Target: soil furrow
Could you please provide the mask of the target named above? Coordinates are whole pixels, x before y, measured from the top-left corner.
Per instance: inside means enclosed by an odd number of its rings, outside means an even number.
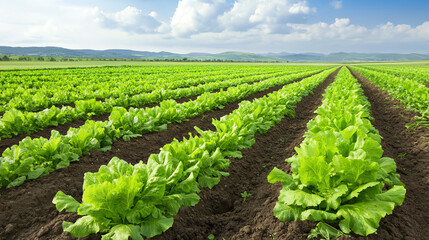
[[[427,137],[429,131],[425,128],[406,130],[405,123],[414,122],[414,117],[419,114],[404,110],[401,104],[385,92],[378,88],[368,80],[352,70],[352,74],[358,79],[361,84],[365,94],[371,104],[372,115],[375,119],[372,123],[383,138],[381,143],[384,151],[384,156],[394,158],[397,164],[397,171],[400,175],[400,179],[405,185],[407,191],[403,205],[395,208],[393,214],[387,216],[381,220],[379,229],[377,235],[371,235],[367,238],[359,237],[355,237],[358,239],[426,239],[429,235],[429,230],[427,223],[427,217],[429,213],[429,143]]]
[[[204,190],[200,193],[201,201],[195,207],[181,208],[175,219],[173,227],[161,235],[153,238],[158,240],[183,239],[206,239],[212,233],[216,239],[273,239],[305,239],[314,224],[309,222],[282,222],[273,216],[272,212],[278,197],[281,188],[281,184],[271,184],[267,182],[267,177],[270,171],[275,167],[288,171],[290,167],[284,160],[290,157],[295,153],[294,148],[302,142],[307,122],[316,116],[314,112],[321,104],[322,94],[326,88],[334,79],[338,71],[332,74],[314,90],[314,94],[304,97],[295,109],[296,117],[285,117],[265,134],[256,136],[254,145],[249,149],[242,150],[243,159],[232,159],[228,170],[230,176],[222,178],[219,184],[210,190]],[[240,193],[246,192],[252,194],[244,201]]]
[[[23,185],[4,190],[0,190],[0,215],[0,239],[73,239],[68,233],[62,233],[62,229],[61,225],[63,220],[72,221],[77,220],[77,215],[68,213],[59,213],[51,202],[55,194],[60,190],[71,195],[77,199],[81,199],[82,195],[82,191],[83,177],[85,172],[93,172],[98,171],[100,165],[107,164],[112,157],[116,156],[125,160],[131,163],[136,163],[142,160],[146,160],[150,154],[158,153],[160,148],[166,144],[170,143],[174,138],[181,139],[188,136],[189,132],[196,133],[193,126],[197,126],[202,129],[215,129],[211,123],[212,118],[219,118],[231,112],[238,107],[238,103],[244,100],[252,100],[278,90],[285,85],[280,85],[261,92],[256,93],[227,105],[222,110],[211,111],[185,122],[172,124],[168,125],[168,130],[145,134],[141,137],[132,139],[129,143],[121,140],[114,142],[111,151],[105,153],[98,151],[91,151],[90,155],[82,156],[79,162],[73,163],[68,167],[56,171],[39,179],[26,181]],[[99,239],[101,236],[91,236],[87,239]]]

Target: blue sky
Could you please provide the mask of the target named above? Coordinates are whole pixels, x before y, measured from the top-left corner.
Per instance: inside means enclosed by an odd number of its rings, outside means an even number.
[[[295,53],[310,52],[324,53],[339,52],[368,52],[429,53],[429,1],[403,0],[281,0],[113,0],[77,0],[73,1],[59,0],[0,0],[0,45],[15,46],[57,46],[76,49],[129,49],[151,51],[168,51],[181,53],[194,52],[207,52],[242,51],[258,53],[273,52],[291,52]]]

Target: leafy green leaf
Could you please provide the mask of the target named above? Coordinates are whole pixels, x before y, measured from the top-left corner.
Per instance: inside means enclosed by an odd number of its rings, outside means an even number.
[[[18,186],[22,184],[24,183],[22,182],[24,182],[26,178],[25,176],[20,176],[22,177],[19,177],[14,180],[8,184],[6,188],[8,188]]]
[[[84,237],[89,235],[90,234],[99,232],[100,228],[98,224],[92,216],[85,216],[80,218],[74,223],[72,223],[64,221],[62,226],[64,231],[69,232],[72,236],[77,237]]]
[[[299,157],[299,166],[300,164],[299,171],[300,179],[302,183],[308,186],[316,186],[322,191],[330,188],[330,176],[331,168],[325,160],[325,156],[312,155],[314,157]]]
[[[140,226],[127,224],[128,225],[122,224],[112,227],[108,234],[106,234],[102,236],[102,240],[128,240],[131,236],[131,239],[136,240],[143,240],[143,238],[140,233]]]
[[[53,203],[56,205],[57,210],[61,212],[61,211],[65,209],[67,213],[68,212],[76,212],[80,205],[80,203],[75,200],[72,196],[64,194],[62,191],[58,191],[54,198],[52,202]]]
[[[341,197],[347,193],[349,189],[348,188],[346,185],[343,184],[333,189],[329,192],[328,198],[326,200],[327,204],[327,208],[336,210],[340,205],[341,203]]]
[[[326,239],[328,240],[330,239],[334,239],[344,235],[344,233],[337,229],[323,222],[319,222],[314,229],[311,230],[311,234],[307,237],[310,239],[310,238],[314,238],[320,235]]]
[[[34,179],[38,178],[44,173],[46,169],[42,167],[37,167],[36,169],[28,173],[28,179]]]
[[[288,205],[296,205],[304,207],[304,208],[317,206],[325,199],[315,194],[307,193],[301,190],[290,190],[282,189],[280,192],[279,199],[278,197],[279,202],[284,203]]]
[[[360,186],[354,190],[347,196],[344,199],[344,201],[348,201],[354,198],[358,197],[361,192],[368,189],[369,188],[375,187],[380,188],[380,182],[370,182]]]
[[[340,221],[339,225],[342,231],[346,233],[350,233],[352,231],[360,235],[365,236],[375,232],[379,226],[380,219],[391,213],[395,205],[393,202],[380,201],[374,200],[372,201],[360,202],[355,204],[345,205],[341,205],[337,214],[344,219]]]
[[[305,210],[301,207],[297,206],[290,206],[279,202],[278,201],[273,210],[274,216],[278,218],[281,221],[295,221],[300,219],[301,215],[301,213]]]
[[[337,219],[338,218],[336,214],[321,210],[311,209],[310,209],[303,211],[301,214],[301,220],[305,220],[320,221],[328,220],[332,221]]]
[[[293,180],[292,176],[275,167],[270,173],[267,177],[267,179],[269,183],[281,182],[288,185],[292,183],[293,181]]]
[[[375,195],[375,199],[382,201],[392,202],[396,204],[395,205],[399,206],[402,205],[403,202],[405,197],[406,191],[404,187],[402,186],[393,186],[392,188],[385,192]]]
[[[173,225],[173,218],[169,218],[162,216],[160,216],[160,217],[156,219],[152,217],[147,218],[141,225],[141,228],[140,233],[144,236],[148,238],[150,238],[157,235],[162,233],[168,229]]]

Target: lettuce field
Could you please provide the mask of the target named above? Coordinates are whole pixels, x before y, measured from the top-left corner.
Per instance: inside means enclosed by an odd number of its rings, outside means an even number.
[[[352,65],[185,64],[181,65],[163,65],[7,70],[0,71],[0,239],[160,239],[361,239],[425,239],[429,234],[427,223],[429,207],[429,67],[425,65]]]

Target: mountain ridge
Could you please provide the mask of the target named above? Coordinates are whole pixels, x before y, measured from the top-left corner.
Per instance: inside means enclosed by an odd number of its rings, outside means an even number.
[[[234,51],[229,51],[215,54],[199,52],[195,52],[184,54],[175,53],[163,51],[158,52],[144,51],[138,51],[126,49],[110,49],[104,50],[82,49],[70,49],[50,46],[46,47],[20,47],[0,46],[0,54],[26,56],[59,57],[105,58],[134,59],[142,59],[149,60],[158,59],[162,60],[173,59],[204,60],[242,61],[251,62],[369,62],[400,61],[429,60],[429,54],[409,53],[410,54],[390,53],[366,53],[344,52],[339,52],[327,54],[315,53],[289,53],[285,52],[273,53],[264,53],[260,54]]]

